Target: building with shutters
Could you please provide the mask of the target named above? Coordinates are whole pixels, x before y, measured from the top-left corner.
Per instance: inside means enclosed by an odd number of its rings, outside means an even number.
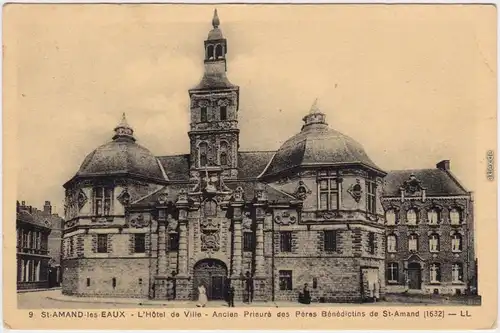
[[[302,128],[276,151],[241,151],[238,124],[240,88],[228,80],[226,62],[228,41],[223,36],[216,11],[209,34],[203,45],[205,71],[200,83],[189,90],[191,120],[189,133],[190,151],[183,155],[157,156],[136,142],[133,129],[125,119],[115,128],[112,139],[89,154],[75,175],[65,184],[66,198],[63,249],[63,294],[96,297],[130,297],[172,300],[193,300],[198,297],[197,288],[203,283],[211,300],[224,298],[229,285],[235,287],[235,300],[252,298],[257,301],[286,300],[296,301],[306,283],[315,302],[360,302],[370,299],[375,289],[383,296],[386,291],[386,229],[384,207],[383,190],[387,172],[378,167],[368,156],[360,143],[328,126],[325,114],[315,104],[304,114]]]
[[[57,286],[61,283],[60,256],[60,251],[62,239],[62,227],[63,223],[62,218],[52,212],[51,202],[46,200],[43,211],[28,205],[23,201],[16,203],[16,226],[17,248],[16,254],[17,264],[17,290],[34,289],[42,289]]]

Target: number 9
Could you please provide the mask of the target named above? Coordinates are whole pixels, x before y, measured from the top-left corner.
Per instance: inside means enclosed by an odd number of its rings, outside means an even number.
[[[32,318],[33,317],[33,313],[31,310],[29,313],[29,318]]]

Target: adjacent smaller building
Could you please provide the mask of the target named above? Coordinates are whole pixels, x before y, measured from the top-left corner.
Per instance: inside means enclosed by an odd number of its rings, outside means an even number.
[[[389,172],[385,180],[383,203],[386,221],[386,283],[388,292],[419,292],[437,294],[461,294],[475,292],[477,281],[474,248],[473,197],[451,172],[449,160],[438,162],[435,169],[403,170]]]
[[[23,200],[22,203],[16,202],[16,229],[17,245],[16,249],[17,269],[17,290],[46,288],[57,286],[61,282],[60,269],[61,226],[63,221],[57,214],[52,214],[52,208],[50,202],[46,201],[43,211],[27,205]],[[54,228],[55,232],[51,233]]]

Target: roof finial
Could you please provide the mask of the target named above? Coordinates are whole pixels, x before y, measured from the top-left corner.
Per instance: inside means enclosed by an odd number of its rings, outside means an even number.
[[[122,117],[121,121],[118,126],[114,129],[115,133],[114,137],[113,135],[113,140],[121,139],[125,139],[134,141],[136,140],[133,135],[133,130],[129,125],[126,119],[125,111],[122,115]]]
[[[215,9],[214,12],[212,23],[214,29],[218,28],[219,24],[220,26],[220,21],[217,13],[217,9]]]
[[[316,98],[313,103],[310,110],[310,114],[321,113],[318,106],[318,98]]]

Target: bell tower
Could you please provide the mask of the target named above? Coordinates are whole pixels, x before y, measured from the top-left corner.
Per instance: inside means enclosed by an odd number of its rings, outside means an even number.
[[[212,27],[204,44],[204,74],[199,85],[189,90],[191,119],[189,136],[190,142],[191,173],[199,174],[208,170],[219,173],[226,179],[233,179],[237,178],[239,138],[238,118],[239,100],[239,87],[231,83],[226,76],[227,68],[226,58],[227,52],[227,41],[224,37],[220,28],[220,22],[216,8],[212,20]]]

